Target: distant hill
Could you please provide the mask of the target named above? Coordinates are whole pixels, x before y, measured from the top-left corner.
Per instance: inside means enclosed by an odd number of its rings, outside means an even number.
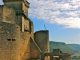
[[[76,50],[80,52],[80,44],[66,44],[71,47],[72,47]]]
[[[75,44],[67,44],[63,42],[58,42],[50,41],[50,50],[52,53],[53,49],[59,48],[57,49],[61,49],[62,52],[67,53],[73,54],[78,53],[80,52],[80,45],[78,44],[79,45]]]

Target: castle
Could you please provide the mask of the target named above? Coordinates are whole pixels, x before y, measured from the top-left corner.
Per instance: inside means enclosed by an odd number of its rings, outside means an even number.
[[[5,5],[1,5],[0,8],[0,60],[23,60],[32,59],[36,59],[40,58],[41,53],[45,52],[49,52],[49,34],[48,30],[41,30],[34,33],[34,28],[33,23],[28,17],[28,10],[30,3],[25,0],[3,0],[4,4]]]
[[[47,60],[71,60],[71,56],[70,54],[62,53],[61,53],[59,49],[54,49],[54,51],[53,52],[49,52],[49,32],[48,30],[44,30],[36,31],[34,34],[34,25],[32,21],[28,18],[28,10],[30,3],[25,0],[3,0],[4,4],[5,5],[0,5],[0,60],[39,60],[37,59],[45,60],[49,59]]]

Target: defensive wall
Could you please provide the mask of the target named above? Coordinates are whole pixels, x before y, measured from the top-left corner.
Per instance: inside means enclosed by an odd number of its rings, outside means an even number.
[[[49,53],[49,32],[48,30],[44,30],[36,31],[34,34],[34,25],[32,21],[28,18],[28,10],[30,3],[25,0],[3,0],[4,4],[5,5],[0,6],[0,60],[25,60],[34,59],[36,60],[40,58],[41,56],[42,60],[44,59],[42,58],[45,53]],[[60,55],[60,57],[64,60],[65,60],[66,57],[66,60],[68,60],[68,57],[64,56],[65,55]],[[52,58],[54,56],[52,56],[49,54]]]

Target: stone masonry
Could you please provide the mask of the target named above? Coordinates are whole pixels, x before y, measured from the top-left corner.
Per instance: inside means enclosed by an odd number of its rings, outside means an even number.
[[[45,60],[49,59],[47,56],[51,57],[49,58],[51,59],[49,60],[57,60],[59,59],[57,59],[59,56],[61,58],[60,59],[65,60],[70,60],[70,55],[66,54],[68,55],[60,53],[60,50],[55,50],[55,54],[53,51],[53,53],[49,52],[49,32],[48,30],[44,30],[36,31],[34,34],[34,25],[32,21],[28,18],[28,10],[30,3],[25,0],[3,0],[4,4],[5,5],[1,5],[0,8],[0,60],[36,60],[38,59]],[[58,57],[56,58],[54,59],[53,57],[56,57],[57,55]],[[58,55],[56,52],[58,52],[59,51]]]
[[[1,5],[0,8],[0,60],[20,60],[35,59],[39,59],[42,52],[48,52],[49,50],[49,40],[48,35],[49,37],[49,32],[47,30],[43,30],[39,31],[34,34],[34,27],[33,23],[28,17],[28,10],[30,3],[25,0],[3,0],[4,4],[5,5]],[[42,45],[43,44],[45,45]]]

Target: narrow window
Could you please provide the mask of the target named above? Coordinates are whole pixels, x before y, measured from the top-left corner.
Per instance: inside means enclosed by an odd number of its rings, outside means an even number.
[[[12,41],[17,41],[14,39],[12,39]]]
[[[6,39],[9,41],[11,41],[11,39]]]

